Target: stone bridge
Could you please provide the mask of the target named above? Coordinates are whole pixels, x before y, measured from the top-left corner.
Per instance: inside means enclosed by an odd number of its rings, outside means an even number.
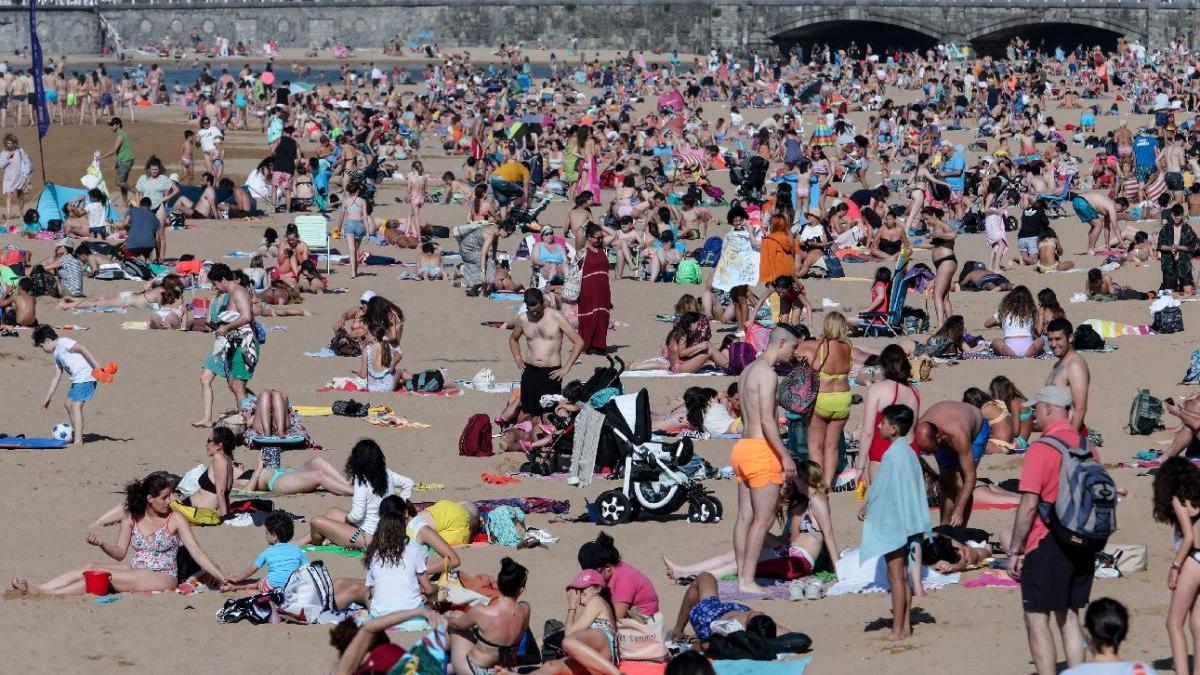
[[[174,43],[185,42],[194,27],[207,37],[222,36],[256,45],[274,37],[284,46],[319,46],[338,41],[361,47],[377,47],[393,36],[424,42],[435,41],[446,46],[478,46],[542,40],[549,46],[561,48],[574,36],[582,49],[615,48],[705,51],[714,46],[734,50],[762,49],[868,27],[885,36],[907,36],[929,41],[965,44],[1000,43],[1026,30],[1081,27],[1112,37],[1123,36],[1157,47],[1181,35],[1194,48],[1200,38],[1200,17],[1195,12],[1199,0],[946,0],[938,3],[915,0],[673,0],[665,3],[646,0],[603,0],[551,3],[546,0],[445,0],[436,4],[425,0],[125,0],[118,2],[87,0],[39,1],[39,34],[47,54],[99,52],[103,33],[101,16],[131,49],[169,36]],[[27,6],[0,3],[0,43],[16,49],[28,44]]]

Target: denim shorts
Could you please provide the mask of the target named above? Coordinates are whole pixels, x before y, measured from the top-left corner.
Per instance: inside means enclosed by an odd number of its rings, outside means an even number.
[[[68,400],[78,402],[89,402],[93,397],[97,387],[97,382],[93,380],[88,382],[74,383],[70,386],[67,394]]]
[[[343,236],[360,239],[366,236],[366,231],[364,222],[360,220],[346,220],[342,227]]]
[[[1018,253],[1025,253],[1036,256],[1038,253],[1038,239],[1035,235],[1034,237],[1024,237],[1018,239]]]

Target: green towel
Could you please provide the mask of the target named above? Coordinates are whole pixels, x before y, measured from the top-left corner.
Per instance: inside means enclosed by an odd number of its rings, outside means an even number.
[[[356,558],[361,558],[364,554],[363,550],[351,549],[335,545],[307,545],[302,549],[307,552],[311,552],[330,553],[347,557]]]
[[[884,455],[875,478],[869,489],[860,548],[860,560],[867,560],[903,548],[912,536],[922,534],[931,535],[932,528],[921,464],[906,437],[895,439]]]

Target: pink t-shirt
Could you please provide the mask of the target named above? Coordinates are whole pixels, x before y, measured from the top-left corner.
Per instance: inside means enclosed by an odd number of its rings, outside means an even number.
[[[1045,443],[1036,441],[1030,444],[1024,458],[1019,484],[1020,493],[1036,493],[1040,500],[1046,502],[1054,502],[1057,498],[1062,457],[1059,450]],[[1061,440],[1070,447],[1078,446],[1081,436],[1067,420],[1061,420],[1053,423],[1042,432],[1042,436],[1053,436]],[[1048,534],[1049,530],[1041,518],[1036,515],[1025,542],[1025,553],[1029,555]],[[1091,453],[1099,461],[1094,446]]]
[[[613,603],[625,603],[632,607],[636,606],[641,614],[648,617],[659,612],[659,602],[657,594],[651,581],[641,572],[636,568],[624,562],[620,562],[613,568],[612,577],[607,581]]]

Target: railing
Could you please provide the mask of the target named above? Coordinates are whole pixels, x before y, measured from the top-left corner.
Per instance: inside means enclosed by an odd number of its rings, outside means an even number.
[[[1200,1],[1196,0],[940,0],[936,3],[925,0],[664,0],[661,4],[719,6],[736,4],[740,5],[863,6],[928,6],[1019,7],[1039,8],[1045,7],[1106,8],[1154,6],[1195,8]],[[37,0],[39,7],[94,7],[111,8],[160,6],[167,7],[274,6],[300,5],[336,7],[340,5],[362,6],[415,5],[523,5],[552,4],[547,0],[409,0],[283,0]],[[599,0],[591,4],[657,4],[659,0]],[[0,0],[0,7],[28,6],[29,0]]]

